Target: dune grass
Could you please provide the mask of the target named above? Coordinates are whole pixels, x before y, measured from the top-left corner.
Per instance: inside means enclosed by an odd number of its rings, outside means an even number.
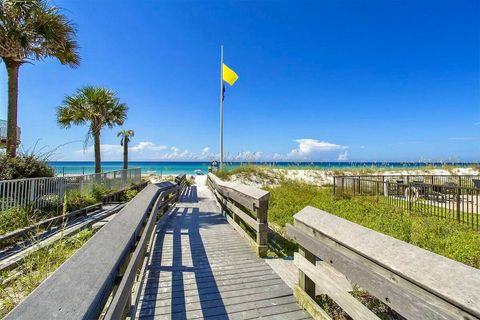
[[[406,210],[380,202],[378,204],[375,198],[366,196],[351,198],[334,198],[331,187],[318,187],[294,181],[282,181],[279,187],[267,188],[270,193],[269,223],[282,228],[288,223],[293,223],[293,215],[308,205],[318,208],[369,228],[444,256],[476,268],[480,268],[480,232],[472,230],[469,226],[463,225],[451,220],[415,213],[410,213]]]
[[[0,317],[3,317],[20,302],[64,262],[71,256],[89,239],[93,236],[94,232],[92,229],[84,229],[75,235],[61,239],[50,246],[41,249],[26,257],[15,269],[0,272]]]
[[[393,167],[386,165],[371,165],[344,167],[320,167],[312,163],[311,165],[301,164],[291,164],[287,166],[281,166],[274,163],[266,164],[245,163],[237,167],[228,167],[228,163],[225,169],[216,173],[222,179],[228,179],[233,175],[253,174],[260,177],[263,175],[269,175],[268,171],[277,170],[275,171],[290,170],[310,170],[329,171],[333,175],[339,175],[350,174],[360,175],[379,174],[386,171],[391,172],[398,172],[407,170],[412,172],[417,171],[429,171],[438,169],[445,170],[454,175],[454,170],[463,167],[468,167],[474,170],[480,170],[480,164],[473,163],[465,166],[460,165],[442,164],[435,165],[433,164],[427,164],[417,167],[412,167],[407,163],[402,167]]]

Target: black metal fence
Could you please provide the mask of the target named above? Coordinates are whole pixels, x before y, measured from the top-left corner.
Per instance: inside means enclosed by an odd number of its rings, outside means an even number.
[[[475,229],[479,230],[480,198],[480,176],[407,176],[407,179],[403,179],[398,176],[335,176],[333,190],[335,196],[347,195],[352,196],[371,196],[380,201],[411,211],[429,214],[443,218],[452,219],[469,225]]]

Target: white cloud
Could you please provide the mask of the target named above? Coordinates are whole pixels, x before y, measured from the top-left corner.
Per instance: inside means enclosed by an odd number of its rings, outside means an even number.
[[[273,154],[272,159],[273,160],[278,161],[286,159],[284,158],[286,157],[278,153],[274,153],[276,154]]]
[[[181,150],[174,146],[170,147],[163,145],[158,145],[152,142],[144,141],[130,147],[129,148],[129,157],[133,160],[192,160],[200,157],[187,150]],[[115,144],[102,144],[101,147],[102,160],[121,160],[123,153],[123,146]],[[94,150],[94,146],[90,146],[86,149],[77,150],[73,153],[75,154],[75,159],[82,158],[86,160],[93,158]],[[202,151],[205,151],[205,147]]]
[[[206,147],[202,149],[201,152],[201,156],[204,157],[208,157],[210,154],[210,147]]]
[[[299,145],[286,154],[282,153],[265,154],[259,151],[244,151],[236,153],[225,154],[225,161],[253,162],[258,161],[280,161],[313,160],[333,160],[338,158],[338,160],[346,159],[348,154],[345,150],[349,147],[328,142],[311,139],[296,139],[295,142]],[[140,161],[144,160],[157,161],[165,160],[180,161],[210,161],[215,159],[219,160],[219,154],[213,153],[210,147],[206,146],[198,150],[191,151],[174,146],[161,145],[150,141],[143,141],[129,146],[129,158],[133,161]],[[123,147],[119,144],[101,144],[102,161],[121,161],[123,154]],[[74,152],[72,160],[93,160],[94,148],[91,146],[85,150],[81,149]]]
[[[473,137],[467,136],[465,137],[453,137],[449,138],[449,140],[460,141],[471,140],[475,140],[475,138]]]
[[[348,161],[348,152],[346,149],[344,152],[339,154],[337,160],[340,161]]]
[[[317,139],[296,139],[298,140],[293,140],[298,143],[297,148],[291,150],[287,156],[290,158],[296,158],[305,159],[314,154],[319,153],[337,150],[347,149],[349,147],[328,142],[316,140]]]
[[[132,152],[141,152],[145,150],[154,151],[159,151],[167,149],[169,147],[162,145],[157,145],[151,142],[139,142],[136,146],[130,147],[129,146],[129,151]]]

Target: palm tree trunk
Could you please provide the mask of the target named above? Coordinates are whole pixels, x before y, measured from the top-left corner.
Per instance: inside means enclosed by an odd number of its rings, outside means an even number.
[[[99,130],[93,132],[94,138],[94,144],[95,164],[95,173],[101,173],[101,163],[100,144],[100,132]]]
[[[128,139],[125,139],[124,137],[124,143],[123,164],[123,169],[128,169]]]
[[[16,157],[17,141],[17,123],[18,101],[18,75],[20,64],[19,62],[10,60],[4,60],[7,69],[8,79],[8,96],[7,137],[7,155],[11,157]]]

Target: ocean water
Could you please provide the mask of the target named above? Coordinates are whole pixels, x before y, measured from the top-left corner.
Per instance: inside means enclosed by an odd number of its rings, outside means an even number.
[[[472,164],[461,162],[446,163],[406,162],[256,162],[252,164],[282,168],[296,168],[337,169],[360,168],[383,168],[388,169],[417,168],[427,166],[437,166],[446,165],[467,166]],[[183,161],[171,162],[129,161],[129,168],[141,168],[142,175],[150,174],[169,175],[183,173],[190,174],[194,174],[195,170],[200,170],[207,174],[210,162],[187,162]],[[57,175],[77,175],[94,173],[94,162],[86,161],[53,161],[48,163],[54,168]],[[122,169],[122,161],[106,161],[102,163],[102,169],[104,172]],[[240,162],[226,163],[226,168],[233,168],[247,164]]]

